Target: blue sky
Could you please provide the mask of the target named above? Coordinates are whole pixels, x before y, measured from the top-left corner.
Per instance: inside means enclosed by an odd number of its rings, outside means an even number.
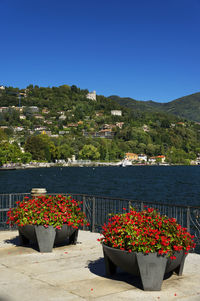
[[[140,100],[153,100],[161,102],[166,102],[185,95],[200,92],[200,0],[194,0],[67,0],[0,0],[0,58],[0,84],[23,88],[30,84],[42,86],[58,86],[63,84],[76,85],[83,89],[96,90],[98,94],[108,96],[113,94],[126,97],[130,97]]]

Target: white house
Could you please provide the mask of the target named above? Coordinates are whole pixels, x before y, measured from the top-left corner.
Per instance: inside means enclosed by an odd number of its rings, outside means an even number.
[[[59,120],[66,120],[66,116],[64,115],[60,115],[59,118]]]
[[[86,95],[87,100],[88,99],[95,100],[96,102],[96,91],[94,91],[89,93]]]
[[[5,88],[2,84],[0,87],[0,90],[5,90]]]
[[[35,119],[45,120],[43,119],[45,118],[41,115],[35,115],[35,117],[34,115]]]
[[[31,106],[27,108],[28,112],[29,112],[33,114],[34,113],[38,113],[39,112],[39,108],[36,106]]]
[[[19,116],[20,120],[25,120],[26,118],[26,116],[25,115],[21,115]]]
[[[142,161],[147,162],[147,155],[143,154],[139,154],[138,156],[138,160],[142,162]]]
[[[23,127],[18,126],[14,127],[14,132],[20,132],[24,130],[24,127]]]
[[[111,110],[111,115],[118,116],[122,116],[122,111],[120,110]]]
[[[0,107],[0,112],[7,112],[9,109],[9,107]]]
[[[162,163],[166,163],[165,162],[166,157],[163,155],[158,156],[150,157],[148,161],[150,162],[148,163],[152,163],[150,164],[155,163],[159,161]]]

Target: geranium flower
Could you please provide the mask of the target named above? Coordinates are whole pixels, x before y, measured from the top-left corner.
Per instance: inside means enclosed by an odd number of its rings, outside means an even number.
[[[107,224],[102,227],[102,231],[103,237],[97,240],[111,247],[132,252],[142,252],[146,254],[156,252],[160,255],[164,255],[171,256],[171,259],[174,259],[174,252],[183,250],[187,252],[195,246],[193,239],[194,237],[187,232],[187,229],[178,224],[175,219],[160,215],[154,208],[148,208],[138,213],[134,208],[131,208],[130,212],[115,215],[110,218]]]
[[[82,212],[80,206],[80,202],[75,200],[70,196],[66,197],[61,195],[55,196],[39,196],[36,198],[31,198],[25,197],[23,201],[17,203],[16,201],[17,207],[9,210],[7,214],[8,218],[6,223],[11,225],[17,224],[18,226],[31,225],[42,225],[46,227],[51,225],[59,229],[65,224],[77,229],[81,225],[82,227],[85,223],[88,227],[89,224],[86,219],[85,213]]]

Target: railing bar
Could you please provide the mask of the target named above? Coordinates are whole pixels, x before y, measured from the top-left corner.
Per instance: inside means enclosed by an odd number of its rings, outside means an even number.
[[[148,204],[146,203],[151,204],[164,205],[170,207],[174,207],[174,206],[182,208],[196,208],[200,209],[200,206],[183,205],[166,203],[144,201],[138,200],[134,200],[134,202],[139,203],[144,202],[142,203]],[[105,196],[91,195],[85,194],[67,193],[67,195],[85,196],[88,197],[101,197],[101,199],[107,199],[109,198],[111,200],[130,201],[130,199],[124,199],[111,197]],[[60,194],[60,193],[49,193],[46,195],[55,195]],[[25,196],[26,194],[30,195],[30,193],[23,193]],[[20,193],[16,193],[15,195],[21,195]],[[6,195],[4,194],[0,194],[0,196],[2,195]],[[66,193],[61,193],[63,194],[65,194]],[[8,193],[7,195],[9,195]]]

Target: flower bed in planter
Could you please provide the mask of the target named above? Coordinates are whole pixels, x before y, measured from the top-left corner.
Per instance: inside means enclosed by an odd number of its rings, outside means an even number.
[[[177,224],[175,219],[162,216],[155,210],[151,208],[138,212],[132,208],[129,213],[119,214],[114,216],[109,220],[108,224],[103,226],[103,237],[99,239],[103,244],[103,248],[106,271],[107,275],[111,275],[116,271],[116,267],[118,266],[125,271],[137,276],[141,277],[144,290],[160,290],[162,283],[165,274],[173,271],[180,275],[182,275],[185,257],[190,249],[194,247],[193,237],[188,233],[186,229]]]
[[[30,241],[37,242],[41,252],[51,252],[54,244],[63,242],[68,239],[68,242],[75,244],[77,240],[79,225],[83,226],[84,224],[88,225],[85,215],[81,210],[80,203],[74,200],[70,197],[59,195],[57,196],[40,196],[30,199],[26,196],[22,202],[17,202],[17,207],[9,210],[7,223],[18,225],[20,240],[22,244],[28,243]]]

